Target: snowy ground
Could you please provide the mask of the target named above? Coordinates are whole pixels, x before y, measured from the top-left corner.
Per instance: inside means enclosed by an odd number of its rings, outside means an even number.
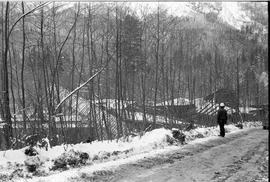
[[[142,160],[138,162],[120,166],[118,169],[111,174],[108,173],[102,176],[97,174],[93,176],[87,175],[69,181],[76,182],[81,181],[79,182],[94,181],[127,182],[182,182],[268,182],[268,177],[269,167],[268,163],[269,159],[269,150],[268,131],[260,129],[249,129],[228,134],[225,138],[213,137],[207,140],[192,142],[173,152]]]
[[[57,146],[52,148],[47,151],[37,148],[39,155],[32,157],[26,156],[24,153],[25,148],[17,150],[0,151],[0,181],[59,181],[57,182],[68,181],[73,178],[78,178],[85,174],[93,174],[97,171],[104,170],[110,171],[120,165],[136,161],[145,158],[181,149],[182,146],[173,138],[171,130],[161,128],[148,132],[141,136],[123,138],[120,140],[106,141],[100,142],[96,141],[91,144],[88,143],[64,146]],[[55,160],[62,156],[68,156],[78,151],[79,152],[86,152],[89,156],[89,158],[84,165],[80,165],[73,167],[69,166],[64,170],[51,170]],[[186,143],[197,142],[202,142],[218,135],[220,130],[216,127],[211,127],[207,128],[197,128],[193,130],[184,132],[186,136]],[[252,127],[261,127],[261,122],[244,123],[244,130],[242,130],[232,125],[225,125],[226,131],[228,133],[240,132]],[[36,173],[31,173],[26,170],[25,162],[33,158],[40,163]]]

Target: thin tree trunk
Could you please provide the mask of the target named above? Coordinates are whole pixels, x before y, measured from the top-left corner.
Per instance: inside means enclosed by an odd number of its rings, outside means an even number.
[[[25,55],[25,44],[26,40],[25,27],[25,17],[23,17],[22,20],[23,21],[22,28],[23,39],[22,52],[22,56],[21,73],[21,84],[22,104],[23,114],[22,112],[23,116],[24,128],[26,131],[26,119],[25,102],[25,97],[24,80],[24,71]],[[24,11],[24,2],[21,3],[22,7],[22,14],[26,13]]]
[[[101,107],[101,89],[100,84],[101,86],[101,79],[99,75],[98,78],[98,110],[99,120],[100,134],[100,138],[102,142],[104,138],[103,130],[103,126],[102,122],[103,120],[105,126],[106,122],[104,119],[103,114]],[[102,65],[103,61],[103,52],[104,48],[102,47],[104,47],[103,42],[104,42],[104,38],[102,38],[101,52],[101,56],[100,61]]]
[[[118,17],[118,8],[116,4],[116,19],[115,17],[116,23],[116,48],[115,46],[116,50],[115,49],[116,53],[116,63],[115,68],[116,66],[115,81],[115,109],[116,117],[117,133],[117,139],[121,138],[120,137],[120,128],[119,119],[118,106],[117,101],[118,101],[117,97],[118,99],[119,85],[119,69],[118,71],[119,65],[119,34]]]
[[[110,99],[110,88],[108,80],[109,80],[109,76],[110,72],[109,71],[109,67],[107,67],[106,70],[105,78],[106,92],[106,99],[105,108],[108,110],[108,99]],[[109,60],[109,33],[110,25],[108,22],[106,29],[107,27],[106,34],[106,63],[108,66]],[[112,139],[112,132],[111,128],[108,123],[105,124],[106,128],[108,139]],[[110,10],[108,7],[107,12],[107,21],[110,22]],[[106,119],[104,120],[108,122],[109,118],[109,115],[107,110]],[[110,103],[112,101],[110,100],[109,100]],[[104,111],[103,114],[104,116]]]
[[[17,136],[15,132],[16,132],[16,114],[15,116],[16,110],[16,104],[14,91],[13,84],[13,75],[12,66],[12,62],[10,50],[9,48],[9,58],[10,74],[10,89],[12,98],[13,114],[13,122],[15,126],[15,131],[13,127],[13,134],[15,134],[16,139],[17,137]]]
[[[119,43],[118,47],[119,55],[118,53],[119,59],[119,69],[118,92],[118,103],[117,101],[118,106],[119,122],[120,136],[123,136],[123,124],[122,126],[123,119],[121,109],[123,112],[124,105],[123,100],[122,87],[123,89],[122,76],[122,44],[121,46],[122,38],[122,14],[120,10],[120,27],[119,25],[120,30],[118,36],[119,40],[118,43]],[[132,101],[132,105],[133,107],[133,103]],[[121,108],[121,104],[122,102],[122,106]]]
[[[45,99],[47,107],[48,113],[48,120],[47,122],[49,130],[49,139],[51,142],[51,137],[54,136],[53,130],[51,124],[51,115],[50,110],[51,112],[50,106],[47,89],[48,88],[47,84],[46,67],[47,66],[45,62],[45,58],[44,41],[44,11],[42,7],[41,11],[40,28],[40,37],[41,55],[42,67],[43,79],[44,85]],[[43,113],[43,107],[41,112]],[[41,87],[40,90],[42,90]]]
[[[237,64],[236,68],[237,74],[236,72],[237,79],[236,77],[237,85],[237,106],[236,111],[239,112],[239,102],[240,92],[239,88],[240,90],[239,85],[239,59],[237,56]]]
[[[85,33],[85,20],[83,17],[83,29],[82,38],[83,36],[82,45],[82,57],[81,66],[79,74],[79,76],[78,87],[81,83],[83,70],[84,68],[84,62],[85,46],[85,41],[84,37]],[[78,131],[78,135],[79,133],[79,131],[77,127],[78,117],[78,106],[79,92],[77,92],[76,101],[76,121],[75,125]]]
[[[158,72],[159,56],[159,50],[160,38],[159,31],[160,27],[159,23],[160,25],[159,17],[160,19],[159,14],[159,6],[158,4],[157,20],[157,31],[156,48],[156,52],[155,56],[156,60],[155,77],[155,83],[154,100],[154,108],[153,125],[154,125],[153,128],[155,128],[156,122],[156,106],[157,98],[158,82]]]
[[[52,75],[54,72],[54,67],[58,67],[57,66],[59,57],[57,54],[57,45],[56,28],[56,19],[55,21],[56,14],[55,3],[53,3],[52,13],[53,23],[53,48],[54,52],[53,61],[51,65],[50,71]],[[54,85],[54,83],[51,83],[51,89],[49,89],[50,99],[51,106],[52,110],[55,108],[54,100],[56,99],[59,103],[60,101],[60,97],[59,92],[60,94],[59,86],[57,89]],[[63,143],[66,142],[66,135],[64,131],[64,128],[63,117],[61,114],[59,118],[60,119],[61,133],[61,134],[63,138]],[[59,113],[62,113],[62,108],[59,108]],[[53,114],[56,112],[54,111],[52,111],[52,115]],[[55,94],[57,94],[56,98],[55,99]],[[55,78],[53,77],[52,77],[52,80]],[[54,92],[56,91],[57,93]],[[56,66],[55,65],[56,63]]]
[[[2,84],[3,96],[2,95],[3,103],[3,109],[4,117],[3,117],[5,122],[4,129],[5,138],[6,142],[6,147],[9,148],[10,148],[11,144],[10,140],[12,137],[12,123],[10,109],[9,103],[10,105],[9,96],[9,88],[8,69],[8,60],[9,40],[8,36],[9,28],[9,2],[6,2],[5,19],[5,25],[4,29],[5,37],[5,47],[3,63],[3,70]]]
[[[75,55],[75,47],[76,39],[77,25],[77,21],[75,21],[73,30],[74,30],[73,36],[72,47],[72,61],[71,78],[71,90],[75,89],[74,88],[74,84],[75,68],[75,64],[76,60]],[[71,123],[71,127],[72,127],[73,119],[72,117],[73,113],[72,102],[73,104],[73,100],[71,97],[70,101],[70,105],[69,103],[70,109],[70,119],[69,119]],[[75,13],[74,19],[77,20],[78,15],[80,10],[80,5],[78,5],[78,9]],[[75,114],[76,112],[76,117],[75,121],[77,124],[77,107],[78,103],[76,101],[76,106],[75,110],[76,108]],[[75,123],[76,127],[78,126]]]

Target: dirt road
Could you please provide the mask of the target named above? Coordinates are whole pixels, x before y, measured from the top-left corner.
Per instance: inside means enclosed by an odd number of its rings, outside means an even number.
[[[217,137],[207,141],[188,144],[179,150],[165,155],[160,155],[153,158],[146,158],[135,163],[127,164],[121,166],[113,172],[109,171],[101,171],[89,176],[86,174],[79,179],[72,179],[75,181],[103,181],[126,182],[207,182],[211,181],[218,182],[241,182],[245,182],[268,181],[268,154],[269,150],[268,145],[268,139],[269,135],[267,130],[257,129],[250,129],[250,130],[238,133],[227,134],[225,138]]]

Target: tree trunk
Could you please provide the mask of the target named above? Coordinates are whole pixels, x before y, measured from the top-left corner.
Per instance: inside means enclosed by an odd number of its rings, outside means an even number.
[[[5,124],[4,127],[4,131],[6,143],[6,147],[9,148],[11,147],[12,129],[12,124],[9,101],[9,88],[8,69],[8,59],[9,41],[8,37],[9,29],[9,2],[6,2],[5,19],[5,25],[4,30],[5,36],[4,57],[2,67],[3,65],[2,72],[3,70],[2,83],[2,90],[3,110],[3,116]]]
[[[157,19],[157,32],[156,47],[156,51],[155,56],[156,60],[155,75],[155,82],[154,99],[154,107],[153,124],[153,128],[155,128],[156,122],[156,105],[157,99],[158,83],[158,72],[159,56],[159,52],[160,36],[159,30],[160,28],[160,23],[159,10],[160,12],[159,8],[159,4],[158,6]]]
[[[240,97],[239,99],[240,95],[240,91],[239,80],[239,59],[237,56],[237,64],[236,68],[237,74],[236,72],[237,79],[236,77],[237,85],[237,106],[236,111],[239,112],[239,105]]]
[[[26,129],[26,119],[25,102],[25,97],[24,80],[24,71],[25,55],[25,43],[26,39],[25,28],[25,17],[23,17],[22,22],[23,20],[22,29],[23,39],[22,52],[22,56],[21,73],[21,83],[22,105],[22,109],[23,109],[22,113],[23,115],[24,129]],[[22,14],[26,13],[24,11],[24,2],[21,3],[22,7]]]

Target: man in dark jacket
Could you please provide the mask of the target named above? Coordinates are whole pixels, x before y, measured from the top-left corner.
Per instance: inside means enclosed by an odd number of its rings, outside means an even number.
[[[227,124],[227,111],[223,108],[225,107],[224,103],[221,103],[220,105],[220,109],[218,111],[217,117],[217,121],[219,125],[220,129],[220,133],[219,137],[220,136],[224,137],[225,135],[225,130],[224,125]]]

